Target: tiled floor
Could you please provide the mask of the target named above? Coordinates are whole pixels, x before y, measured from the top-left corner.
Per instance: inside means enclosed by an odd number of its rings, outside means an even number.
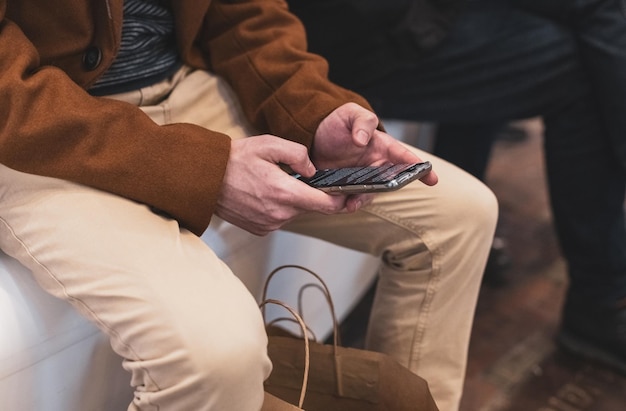
[[[490,163],[488,183],[499,198],[501,211],[500,230],[508,242],[512,260],[506,284],[498,287],[483,285],[476,314],[470,350],[465,392],[460,411],[626,411],[626,378],[601,367],[576,359],[556,348],[553,338],[558,326],[560,306],[566,281],[565,270],[554,235],[547,199],[541,148],[542,130],[540,121],[524,122],[529,137],[521,142],[498,141]],[[342,326],[347,340],[358,346],[368,312],[370,293],[355,311],[355,315]]]

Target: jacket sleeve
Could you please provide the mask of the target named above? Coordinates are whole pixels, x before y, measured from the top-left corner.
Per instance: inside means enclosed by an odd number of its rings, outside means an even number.
[[[317,126],[334,109],[347,102],[355,102],[369,109],[369,105],[364,98],[329,81],[327,77],[327,61],[319,56],[308,52],[304,28],[299,20],[289,11],[285,2],[281,0],[213,0],[206,17],[204,37],[200,42],[210,60],[210,66],[230,83],[241,98],[242,107],[250,121],[262,132],[268,132],[310,146]]]
[[[74,82],[61,70],[52,66],[41,65],[37,50],[16,24],[6,18],[6,0],[0,0],[0,163],[19,171],[68,180],[119,195],[150,206],[173,217],[196,234],[202,233],[208,224],[218,196],[230,149],[230,140],[227,136],[187,124],[158,126],[136,107],[109,99],[92,97]]]

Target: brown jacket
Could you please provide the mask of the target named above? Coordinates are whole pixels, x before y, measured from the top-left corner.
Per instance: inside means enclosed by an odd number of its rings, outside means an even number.
[[[0,0],[0,163],[24,172],[61,178],[94,187],[147,204],[172,216],[197,235],[204,231],[214,210],[230,150],[230,139],[225,135],[188,124],[157,126],[140,110],[125,103],[90,96],[85,90],[111,65],[119,46],[122,22],[122,0]],[[241,98],[243,108],[253,125],[262,133],[272,133],[310,146],[317,126],[324,117],[341,104],[352,101],[368,107],[363,98],[328,82],[326,62],[319,57],[305,52],[306,42],[301,25],[288,11],[283,0],[172,0],[179,52],[184,62],[194,67],[209,69],[225,77]]]

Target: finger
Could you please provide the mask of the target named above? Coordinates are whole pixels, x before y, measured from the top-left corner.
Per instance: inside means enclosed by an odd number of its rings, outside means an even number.
[[[263,140],[263,145],[260,150],[263,156],[269,160],[277,164],[283,164],[288,166],[295,172],[308,177],[313,175],[316,170],[309,157],[308,150],[304,145],[277,137],[268,135],[256,137]]]
[[[427,185],[432,186],[433,186],[438,183],[438,178],[437,174],[433,171],[430,171],[430,172],[420,179],[420,181]]]
[[[352,110],[351,116],[352,120],[352,134],[354,143],[358,146],[364,147],[368,145],[379,123],[378,117],[370,111],[358,105],[355,104],[348,107]]]
[[[385,139],[391,139],[387,149],[389,161],[396,164],[403,163],[408,163],[423,162],[424,160],[418,156],[412,151],[408,149],[406,145],[402,144],[388,134],[378,131],[376,131],[378,138]],[[432,186],[438,183],[438,177],[435,171],[431,171],[419,180],[425,184],[431,186]]]
[[[396,164],[407,163],[415,163],[424,161],[420,157],[410,150],[408,146],[392,136],[382,131],[376,130],[375,133],[375,137],[381,146],[381,150],[385,150],[384,154],[386,157],[388,162]]]
[[[316,212],[329,215],[345,212],[346,206],[347,196],[343,195],[332,195],[316,188],[314,188],[303,182],[294,178],[294,184],[292,200],[291,206],[307,212]]]
[[[373,198],[374,198],[374,194],[363,194],[359,195],[354,195],[347,197],[346,202],[346,212],[351,213],[356,212],[364,206],[372,202]]]

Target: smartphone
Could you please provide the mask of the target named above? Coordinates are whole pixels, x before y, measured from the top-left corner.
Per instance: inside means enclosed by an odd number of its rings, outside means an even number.
[[[313,177],[306,178],[298,174],[293,176],[313,187],[332,194],[352,194],[393,191],[399,189],[407,184],[424,176],[432,169],[431,162],[426,162],[407,164],[391,164],[380,166],[367,166],[318,170]]]

